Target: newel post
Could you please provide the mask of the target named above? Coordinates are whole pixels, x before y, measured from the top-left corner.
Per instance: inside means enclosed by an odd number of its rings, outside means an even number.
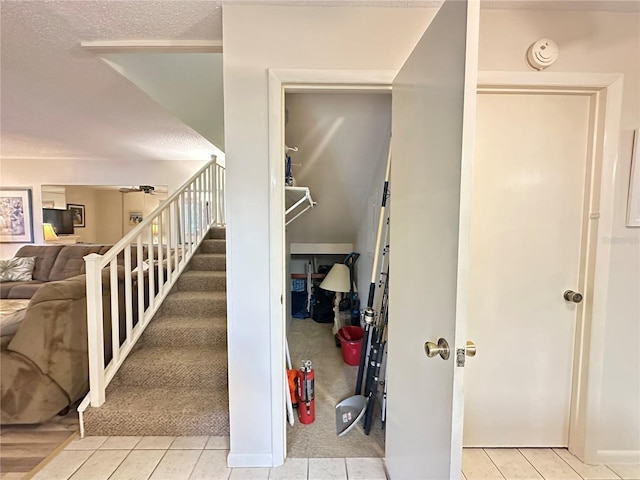
[[[84,257],[86,267],[87,324],[89,371],[89,382],[91,406],[99,408],[105,401],[104,351],[103,312],[102,297],[101,256],[94,253]]]

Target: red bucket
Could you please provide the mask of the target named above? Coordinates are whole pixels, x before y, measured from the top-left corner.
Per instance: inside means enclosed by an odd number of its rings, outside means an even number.
[[[341,342],[341,348],[344,361],[346,364],[354,366],[359,365],[363,336],[363,329],[358,326],[346,326],[338,329],[338,337]]]

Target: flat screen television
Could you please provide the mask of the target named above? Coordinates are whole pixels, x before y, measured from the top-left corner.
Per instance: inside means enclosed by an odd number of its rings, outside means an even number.
[[[53,227],[54,231],[59,235],[74,234],[73,217],[73,212],[70,210],[43,208],[43,223],[50,223]]]

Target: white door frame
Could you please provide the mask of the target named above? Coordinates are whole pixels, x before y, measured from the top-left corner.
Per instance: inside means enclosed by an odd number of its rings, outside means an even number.
[[[283,303],[286,298],[285,259],[284,186],[283,164],[284,140],[284,110],[285,88],[305,88],[318,90],[339,88],[367,89],[389,87],[396,74],[396,70],[362,71],[336,70],[305,70],[269,69],[269,95],[269,221],[270,283],[269,288],[270,308],[271,384],[272,456],[274,465],[281,465],[286,457],[285,400],[288,389],[285,379],[285,359],[286,309]]]
[[[587,296],[576,332],[569,440],[569,450],[586,463],[607,463],[617,460],[598,450],[596,443],[602,392],[602,369],[605,347],[606,308],[611,245],[603,239],[613,236],[615,182],[622,102],[623,75],[617,74],[534,72],[479,72],[478,80],[479,90],[489,89],[496,91],[580,93],[592,96],[593,142],[591,146],[592,172],[589,225],[584,245],[590,257],[586,264],[584,291]],[[284,372],[286,309],[283,304],[286,286],[285,269],[284,188],[283,162],[284,142],[284,89],[326,90],[340,88],[359,90],[388,88],[397,72],[393,70],[331,70],[269,69],[269,108],[270,262],[270,283],[269,287],[270,309],[272,457],[274,465],[282,464],[286,456],[285,403],[286,385]]]

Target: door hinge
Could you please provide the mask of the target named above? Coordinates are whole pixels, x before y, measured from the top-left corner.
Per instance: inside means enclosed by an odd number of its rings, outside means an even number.
[[[283,303],[283,295],[282,293],[280,298],[281,306]]]
[[[457,367],[464,367],[465,365],[465,361],[466,357],[464,348],[460,348],[456,350],[456,363]]]

